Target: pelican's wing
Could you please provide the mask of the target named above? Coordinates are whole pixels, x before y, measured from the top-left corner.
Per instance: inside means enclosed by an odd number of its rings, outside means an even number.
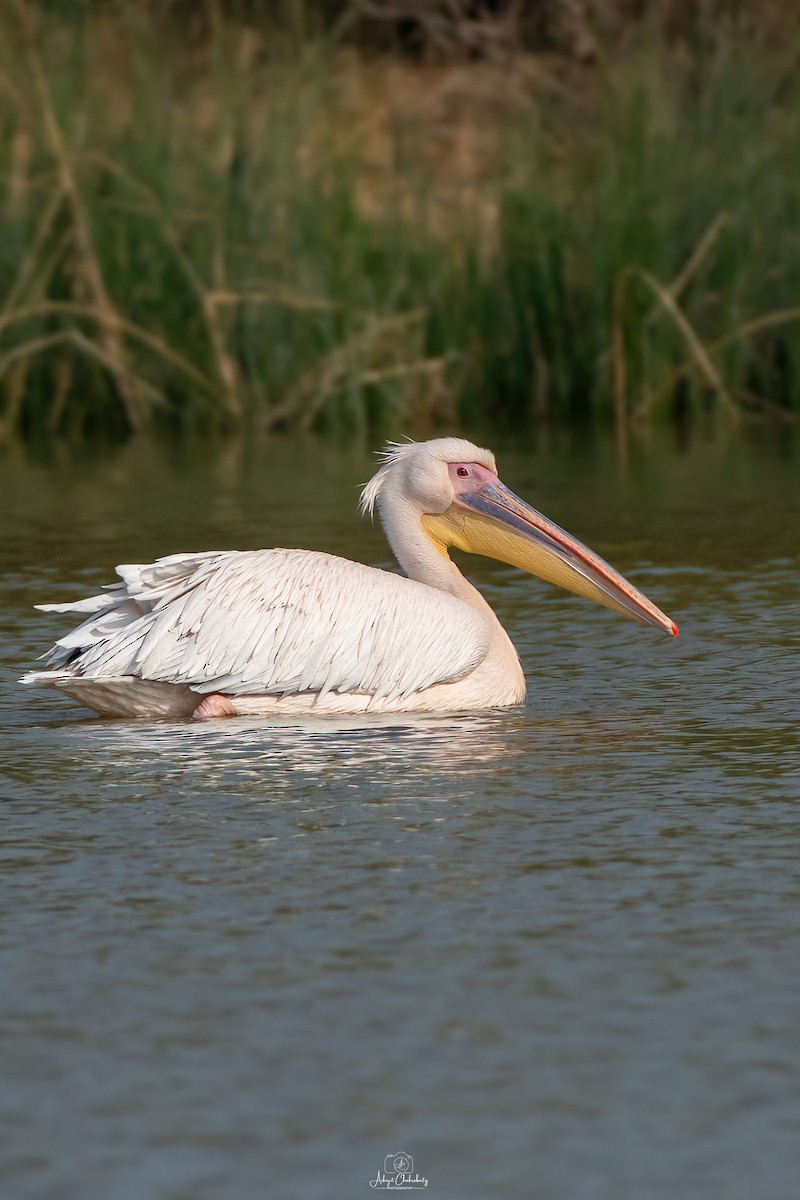
[[[230,694],[358,693],[381,697],[403,697],[437,683],[464,678],[482,661],[488,650],[489,626],[463,601],[392,573],[322,553],[277,549],[264,551],[174,555],[147,566],[129,565],[116,568],[123,581],[100,596],[71,605],[48,605],[41,608],[92,614],[56,644],[48,660],[51,667],[84,676],[128,676],[189,686],[202,694],[218,691]]]

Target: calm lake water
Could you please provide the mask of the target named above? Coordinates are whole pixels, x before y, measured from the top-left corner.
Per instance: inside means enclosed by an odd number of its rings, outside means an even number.
[[[367,1197],[386,1156],[405,1150],[434,1198],[790,1200],[800,1180],[800,746],[798,728],[800,463],[788,444],[767,433],[674,445],[666,438],[632,448],[623,462],[604,441],[496,445],[505,482],[631,575],[682,627],[677,642],[485,560],[462,561],[496,607],[520,649],[531,689],[524,709],[458,718],[320,720],[277,728],[240,720],[210,725],[102,722],[55,693],[22,691],[14,681],[67,625],[31,604],[85,595],[111,579],[114,565],[180,550],[302,544],[389,566],[383,537],[355,514],[357,487],[372,471],[366,449],[286,443],[183,450],[141,444],[87,457],[0,455],[0,795],[3,832],[0,919],[0,1195],[17,1200],[215,1200]]]

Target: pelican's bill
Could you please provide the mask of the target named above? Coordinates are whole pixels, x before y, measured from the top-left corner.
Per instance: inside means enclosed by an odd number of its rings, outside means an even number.
[[[473,490],[457,493],[451,506],[443,514],[425,514],[422,522],[428,534],[444,551],[450,547],[500,560],[633,619],[677,637],[678,626],[639,590],[592,550],[522,500],[497,480]]]

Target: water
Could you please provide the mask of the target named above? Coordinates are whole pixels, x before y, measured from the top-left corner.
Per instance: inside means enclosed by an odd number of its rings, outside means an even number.
[[[32,461],[9,451],[0,462],[0,733],[2,744],[0,1195],[14,1199],[215,1200],[367,1196],[387,1153],[409,1152],[432,1197],[774,1200],[796,1196],[800,1158],[800,749],[798,745],[798,464],[789,447],[763,437],[635,447],[623,463],[606,443],[504,447],[500,462],[505,481],[624,570],[682,625],[677,642],[480,559],[467,564],[518,642],[531,686],[525,709],[460,718],[326,720],[273,728],[242,720],[212,725],[101,722],[56,694],[21,691],[13,681],[51,641],[64,620],[30,611],[33,601],[84,595],[109,578],[112,565],[182,549],[300,543],[389,565],[382,538],[355,515],[356,486],[371,470],[363,450],[288,444],[181,451],[138,445],[107,455]]]

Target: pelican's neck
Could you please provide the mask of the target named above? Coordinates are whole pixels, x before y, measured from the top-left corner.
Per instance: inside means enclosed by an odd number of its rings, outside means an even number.
[[[422,526],[419,514],[413,506],[404,500],[396,499],[392,504],[381,506],[380,515],[385,534],[398,563],[408,578],[457,597],[487,616],[499,626],[497,617],[482,595],[464,576],[453,561],[435,545]]]
[[[423,528],[419,512],[404,499],[395,497],[392,503],[381,505],[381,520],[389,543],[402,569],[410,579],[449,594],[465,602],[482,616],[489,627],[488,650],[480,668],[491,687],[496,687],[496,694],[505,697],[502,703],[519,704],[525,697],[525,680],[515,647],[493,610],[481,594],[462,574],[446,553],[437,547]]]

